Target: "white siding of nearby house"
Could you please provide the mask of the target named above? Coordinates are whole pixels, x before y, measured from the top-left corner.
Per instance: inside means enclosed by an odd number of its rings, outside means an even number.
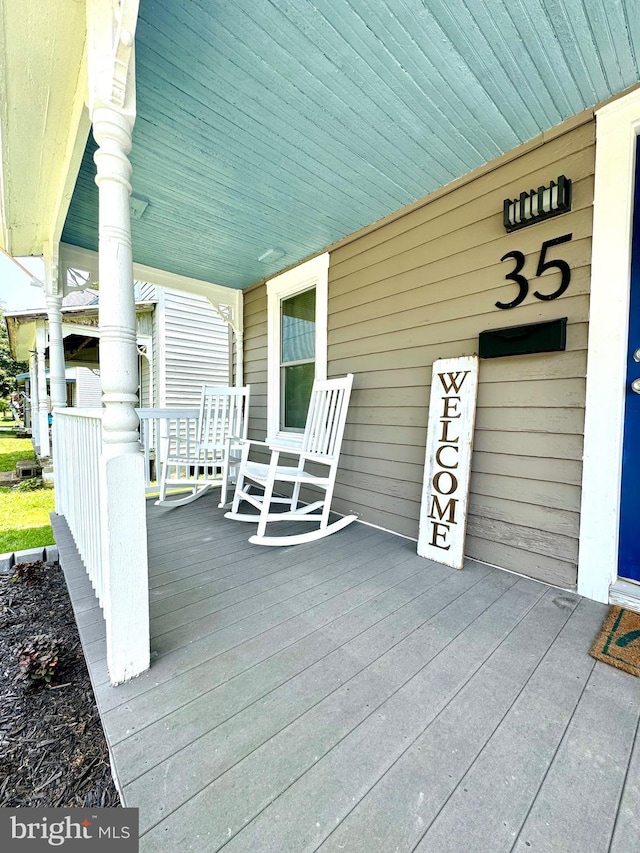
[[[229,326],[218,317],[210,302],[203,297],[165,290],[163,310],[160,314],[162,351],[159,355],[164,361],[164,384],[162,406],[185,406],[198,404],[201,387],[205,384],[224,386],[230,384]]]
[[[192,406],[199,402],[201,387],[205,384],[225,386],[230,384],[230,337],[229,326],[218,315],[209,301],[201,296],[175,291],[150,283],[138,282],[138,300],[157,302],[152,325],[153,357],[152,391],[154,407]],[[141,361],[142,405],[150,405],[148,365],[144,357]]]
[[[99,372],[79,366],[76,370],[76,384],[75,405],[80,408],[88,408],[101,407],[101,385]]]
[[[150,369],[148,360],[144,357],[140,357],[139,361],[140,367],[140,393],[139,391],[140,407],[147,408],[153,407],[154,397],[152,397],[150,383],[153,379],[150,375]]]

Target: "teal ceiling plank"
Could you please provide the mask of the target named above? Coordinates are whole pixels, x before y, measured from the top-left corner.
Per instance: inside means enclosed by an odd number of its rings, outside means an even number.
[[[503,56],[495,54],[476,19],[484,9],[483,4],[469,4],[464,0],[428,0],[428,12],[432,17],[433,26],[439,26],[457,50],[466,60],[475,77],[483,87],[489,99],[501,105],[501,111],[518,139],[530,137],[538,126],[530,103],[521,94],[511,79],[505,66]]]
[[[312,36],[323,55],[329,54],[339,25],[341,38],[334,58],[339,74],[339,84],[345,109],[350,113],[359,113],[361,120],[383,130],[393,148],[410,163],[418,165],[424,160],[428,148],[442,165],[444,174],[450,174],[457,169],[466,168],[479,157],[472,144],[463,139],[455,140],[449,132],[448,144],[431,129],[445,122],[450,132],[455,129],[437,103],[418,87],[404,67],[411,45],[407,39],[402,46],[403,66],[390,61],[373,28],[375,21],[375,9],[371,7],[366,24],[349,5],[335,0],[330,3],[317,2],[310,4],[287,2],[277,4],[294,26],[311,43]],[[336,72],[329,67],[327,85],[336,78]],[[367,115],[364,111],[367,104],[371,112]],[[282,39],[286,43],[286,32],[282,31]],[[424,116],[429,116],[431,121],[426,124]],[[317,13],[311,14],[311,5]],[[391,38],[387,29],[386,38]]]
[[[225,225],[224,234],[255,242],[259,250],[260,233],[269,227],[281,234],[304,234],[310,229],[317,230],[321,224],[325,234],[329,235],[336,227],[323,206],[317,203],[320,199],[320,194],[307,193],[305,205],[315,211],[315,217],[304,217],[303,202],[296,202],[290,218],[285,216],[281,208],[270,206],[268,200],[245,203],[231,190],[217,192],[212,199],[202,195],[198,169],[183,173],[176,187],[165,188],[159,183],[154,191],[146,193],[150,185],[146,180],[146,169],[161,169],[167,158],[148,156],[147,165],[138,167],[134,164],[134,185],[137,191],[150,197],[151,201],[144,218],[152,221],[154,215],[166,210],[168,216],[174,216],[174,211],[200,222],[221,220]],[[251,226],[254,221],[261,225],[255,232]],[[297,213],[299,221],[294,220]]]
[[[630,6],[627,2],[618,0],[621,7],[621,16],[624,18],[625,26],[629,36],[631,59],[631,66],[628,70],[629,75],[633,78],[634,69],[640,67],[640,16],[637,3]]]
[[[585,103],[579,88],[565,59],[562,45],[546,13],[544,0],[515,0],[505,6],[526,48],[530,62],[534,68],[540,97],[549,99],[554,106],[560,119],[566,118],[584,109]]]
[[[134,137],[134,148],[130,157],[140,175],[150,173],[148,180],[161,186],[166,184],[166,176],[160,167],[163,159],[176,161],[174,183],[179,176],[181,183],[186,179],[194,179],[197,187],[201,189],[203,178],[216,189],[216,194],[223,193],[226,187],[241,209],[256,204],[257,200],[289,196],[291,204],[301,208],[297,216],[287,215],[287,211],[282,211],[284,225],[290,218],[292,226],[297,222],[303,226],[305,218],[314,219],[313,211],[308,208],[311,193],[324,201],[325,210],[331,204],[334,195],[324,183],[303,178],[294,171],[278,172],[266,161],[260,161],[258,155],[246,155],[250,158],[241,175],[233,174],[227,152],[221,157],[212,158],[205,148],[199,148],[198,141],[203,138],[203,130],[194,128],[190,122],[182,120],[178,131],[154,150],[147,147],[144,137],[144,113],[139,128]],[[336,204],[340,200],[347,208],[346,215],[352,216],[357,212],[365,216],[370,206],[361,200],[351,202],[344,192],[333,199]],[[210,196],[203,197],[208,205],[212,201]],[[147,93],[147,104],[154,105]],[[140,150],[144,151],[144,157],[139,156]],[[234,147],[229,145],[227,151]]]
[[[640,45],[639,0],[375,0],[233,0],[141,0],[136,39],[137,117],[131,155],[134,191],[151,201],[141,219],[132,221],[133,256],[138,262],[239,289],[293,264],[539,134],[566,118],[638,82]],[[98,214],[92,139],[86,149],[62,238],[88,248],[97,248]],[[261,264],[257,258],[271,247],[286,253],[277,263]]]
[[[326,91],[314,101],[310,95],[315,87],[322,85],[318,77],[311,74],[299,63],[292,61],[290,54],[283,54],[281,46],[273,40],[265,50],[270,56],[270,62],[262,62],[251,54],[252,46],[244,44],[242,33],[246,33],[248,43],[256,26],[249,18],[235,22],[239,33],[229,32],[228,36],[238,52],[240,61],[248,61],[260,79],[260,102],[269,104],[270,108],[292,121],[291,111],[287,116],[282,106],[286,97],[292,98],[297,105],[295,125],[302,118],[305,127],[292,127],[291,132],[307,131],[306,143],[317,138],[320,144],[326,142],[339,150],[343,149],[357,159],[364,157],[373,160],[381,156],[379,148],[386,142],[372,131],[364,138],[356,138],[354,131],[357,119],[353,113],[343,113],[343,120],[351,120],[351,125],[338,122],[330,111],[331,106],[339,109],[341,105],[337,99],[332,105],[327,103],[327,99],[335,99],[334,93]],[[396,165],[391,171],[402,193],[406,194],[409,177]],[[229,19],[225,17],[224,26],[230,25]],[[379,180],[380,176],[371,175],[373,180]],[[331,121],[324,122],[325,116],[331,117]],[[258,26],[258,34],[263,31]],[[389,176],[384,176],[385,184]]]
[[[315,101],[315,124],[321,124],[326,114],[344,146],[350,140],[355,140],[362,152],[363,163],[387,162],[386,171],[391,156],[410,166],[417,161],[433,161],[425,164],[433,170],[435,162],[441,168],[437,180],[452,174],[443,151],[438,154],[431,149],[431,157],[427,157],[427,149],[414,141],[406,130],[401,136],[391,118],[384,110],[381,93],[384,88],[384,81],[378,80],[378,103],[373,102],[368,93],[353,78],[359,76],[355,68],[361,59],[343,39],[335,39],[332,49],[323,39],[324,22],[321,17],[315,20],[316,44],[312,43],[306,34],[296,28],[278,11],[278,26],[273,28],[273,37],[269,42],[270,66],[265,69],[267,74],[275,73],[278,79],[298,92],[305,85],[306,94]],[[253,4],[250,16],[233,6],[234,14],[225,16],[224,25],[231,28],[230,35],[239,41],[252,35],[264,38],[264,25],[260,16],[263,11],[261,4]],[[408,180],[405,174],[404,193],[415,178],[413,173]],[[297,54],[292,56],[291,45],[296,42]],[[397,123],[403,118],[398,108],[396,115]],[[359,132],[360,128],[367,131],[364,135]]]
[[[191,85],[195,88],[202,88],[203,98],[208,95],[211,108],[219,104],[219,110],[229,109],[236,123],[229,126],[231,137],[245,133],[253,133],[262,147],[266,144],[265,139],[276,136],[274,127],[287,129],[286,137],[269,141],[275,151],[287,150],[292,158],[314,163],[331,158],[329,165],[335,176],[336,171],[342,170],[347,181],[351,173],[346,163],[338,155],[342,147],[346,148],[346,140],[344,131],[341,138],[331,138],[316,116],[315,122],[309,122],[299,112],[294,116],[291,110],[287,113],[274,116],[266,113],[266,106],[275,103],[276,110],[282,95],[282,84],[274,86],[275,92],[269,92],[266,88],[258,89],[254,86],[250,94],[253,108],[250,114],[246,109],[250,102],[244,101],[244,107],[226,102],[213,90],[210,94],[195,80]],[[399,199],[406,193],[406,189],[391,188],[389,175],[370,174],[372,194],[379,180],[386,184],[385,202],[392,190]],[[212,76],[223,88],[226,84],[223,63],[212,70]],[[237,67],[228,72],[241,82],[246,79]],[[239,42],[234,47],[236,62],[239,55]],[[324,148],[316,139],[327,139],[327,144]],[[256,65],[255,58],[249,65],[254,69]],[[294,118],[296,125],[301,124],[302,128],[291,124]],[[401,176],[406,185],[407,176]],[[177,73],[173,68],[170,77]]]
[[[277,227],[280,234],[292,234],[303,233],[310,228],[317,229],[322,221],[327,236],[344,226],[345,222],[334,223],[321,205],[315,205],[316,216],[305,215],[304,207],[310,209],[313,196],[307,194],[306,206],[297,201],[291,212],[285,212],[280,208],[271,206],[267,199],[258,204],[251,200],[244,203],[238,195],[229,189],[226,194],[223,187],[212,199],[203,196],[198,176],[204,169],[183,170],[178,185],[164,188],[159,181],[154,188],[147,178],[149,170],[160,172],[167,158],[147,153],[144,163],[137,164],[134,159],[134,185],[137,192],[150,198],[150,204],[144,218],[151,222],[154,215],[163,208],[170,211],[176,207],[200,222],[221,220],[225,225],[225,233],[230,236],[254,242],[256,246],[256,255],[261,254],[260,235],[264,230],[264,225],[253,228],[251,223],[271,220]]]
[[[403,68],[411,68],[413,78],[420,87],[427,85],[433,86],[439,93],[438,100],[442,110],[448,102],[450,106],[449,116],[455,133],[466,131],[475,135],[477,128],[481,136],[487,133],[487,127],[493,128],[489,138],[494,139],[493,152],[495,156],[495,135],[500,135],[505,143],[498,148],[513,147],[519,140],[497,106],[488,98],[469,68],[467,57],[458,50],[418,0],[413,0],[390,7],[386,6],[369,10],[366,2],[358,0],[357,5],[366,24],[371,16],[376,20],[378,37],[389,47],[395,44],[396,55]],[[413,51],[406,49],[406,44],[413,45]],[[397,40],[392,38],[397,32]],[[406,34],[403,40],[402,31]],[[442,128],[446,134],[448,129]]]
[[[545,0],[546,13],[563,48],[567,63],[571,66],[573,75],[580,90],[585,105],[606,98],[607,84],[600,61],[597,46],[594,42],[592,29],[585,15],[582,0]]]
[[[512,147],[518,141],[497,107],[486,96],[473,77],[464,59],[437,28],[425,25],[422,6],[416,2],[400,4],[393,10],[384,5],[372,5],[366,2],[359,2],[361,25],[368,28],[375,19],[377,37],[383,47],[372,59],[384,74],[384,58],[387,53],[391,61],[400,70],[393,78],[394,96],[406,98],[408,106],[420,110],[419,114],[433,116],[425,107],[431,105],[445,121],[439,125],[442,137],[446,142],[459,141],[461,132],[468,134],[471,139],[464,139],[469,150],[468,162],[485,161],[496,155],[503,146]],[[492,121],[493,135],[485,128],[489,115]],[[322,8],[334,6],[333,0],[322,0]],[[499,133],[504,144],[496,146],[495,133]]]
[[[631,38],[624,4],[619,0],[585,0],[585,6],[589,11],[589,17],[606,79],[610,89],[615,90],[623,89],[635,80],[636,60],[631,44]],[[634,19],[640,18],[640,4],[636,3]]]
[[[538,63],[553,46],[553,35],[547,28],[546,43],[539,39],[537,31],[541,18],[536,16],[537,27],[531,27],[528,14],[518,15],[518,10],[522,11],[522,4],[512,1],[505,3],[497,0],[489,7],[481,4],[471,7],[475,24],[493,55],[492,63],[500,62],[512,89],[526,104],[538,126],[553,126],[575,111],[575,104],[566,106],[565,110],[558,109],[552,94],[543,82]]]
[[[136,249],[136,260],[154,266],[158,266],[158,259],[153,251],[146,253],[142,247],[153,244],[154,230],[161,236],[165,254],[174,234],[180,234],[179,222],[182,212],[187,212],[191,223],[188,235],[180,245],[183,252],[190,249],[196,256],[205,245],[209,254],[214,257],[217,264],[221,262],[224,252],[227,257],[233,257],[234,236],[228,227],[229,219],[225,210],[220,210],[220,204],[207,208],[194,186],[194,192],[180,193],[180,187],[170,190],[167,199],[152,193],[151,203],[142,220],[132,223],[133,242]],[[90,153],[86,155],[88,169],[83,171],[86,195],[94,196],[94,202],[91,207],[75,205],[74,216],[68,219],[63,240],[95,250],[97,237],[97,188],[92,180],[86,180],[87,172],[94,167]],[[314,248],[306,244],[293,244],[288,240],[280,240],[278,245],[285,249],[287,257],[293,262],[308,254]],[[166,266],[169,270],[213,281],[217,280],[209,269],[197,266],[190,261],[188,266],[178,269]],[[239,283],[246,285],[266,272],[259,264],[255,263],[250,281],[245,278]],[[134,164],[133,175],[133,188],[137,193],[141,190],[139,178],[140,172]],[[149,159],[149,164],[161,175],[166,161]],[[258,248],[254,255],[254,261],[268,246],[263,246],[255,237]],[[322,229],[316,228],[314,233],[327,243],[327,228],[324,234],[317,234]],[[250,229],[245,226],[245,231],[238,232],[246,239],[251,239]],[[85,225],[89,225],[89,238],[83,233]],[[193,175],[196,181],[198,172],[194,170]],[[79,220],[83,227],[78,231]],[[194,204],[194,198],[202,202]]]
[[[227,153],[223,155],[224,161],[219,158],[209,158],[203,152],[199,180],[205,178],[219,189],[225,185],[231,187],[240,200],[249,205],[257,200],[257,196],[288,196],[294,199],[300,199],[300,205],[306,204],[303,199],[308,198],[309,192],[314,191],[323,199],[323,206],[326,211],[331,202],[334,191],[330,186],[318,185],[318,181],[302,181],[296,173],[290,170],[278,173],[265,161],[261,162],[258,155],[254,156],[241,175],[234,175],[231,169],[227,167]],[[183,152],[186,161],[177,168],[193,168],[198,159],[193,147],[200,151],[198,143],[202,138],[203,145],[206,140],[203,136],[197,135],[190,123],[182,120],[180,133],[176,132],[165,145],[168,155],[178,160]],[[354,201],[350,206],[352,216],[355,209],[359,209],[363,216],[370,207],[370,202],[366,203]],[[237,152],[236,146],[229,145],[228,149]],[[132,158],[137,162],[135,147]],[[144,161],[139,165],[144,169]],[[137,132],[136,139],[141,136]]]

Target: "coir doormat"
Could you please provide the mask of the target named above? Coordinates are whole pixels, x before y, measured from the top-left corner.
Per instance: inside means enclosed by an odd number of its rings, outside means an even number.
[[[640,677],[640,614],[618,606],[611,606],[602,628],[589,653],[595,658],[634,675]]]

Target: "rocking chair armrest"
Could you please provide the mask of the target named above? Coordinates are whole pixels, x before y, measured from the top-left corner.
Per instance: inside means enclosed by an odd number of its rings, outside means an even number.
[[[262,448],[270,454],[271,460],[271,464],[277,464],[278,459],[281,454],[300,456],[301,451],[289,446],[277,445],[266,441],[250,439],[244,439],[240,441],[244,460],[247,461],[252,447]]]
[[[240,435],[228,435],[225,440],[225,447],[228,449],[233,446],[234,447],[243,447],[247,439]]]
[[[294,455],[298,455],[301,452],[289,446],[279,445],[265,441],[250,439],[240,439],[242,446],[256,446],[264,448],[270,451],[276,451],[280,453],[286,453]]]
[[[253,446],[262,447],[268,450],[269,446],[263,441],[241,438],[229,440],[229,446],[233,445],[242,451],[242,456],[245,460],[248,459],[249,454]]]

